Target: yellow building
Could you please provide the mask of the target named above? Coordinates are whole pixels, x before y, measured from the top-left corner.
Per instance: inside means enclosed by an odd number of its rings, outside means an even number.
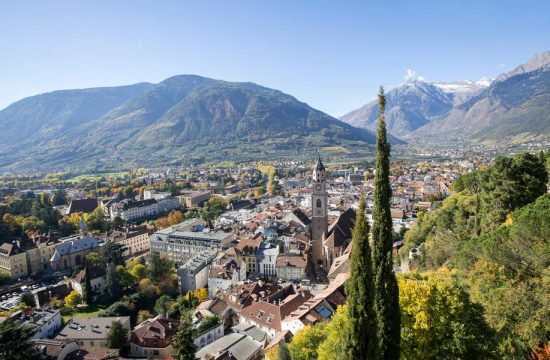
[[[55,252],[55,246],[60,242],[54,241],[45,241],[43,242],[35,241],[29,245],[25,247],[29,269],[29,273],[39,273],[52,267],[50,261]]]
[[[26,253],[19,248],[16,244],[5,243],[0,246],[0,272],[7,274],[13,279],[15,279],[29,275],[28,269]]]

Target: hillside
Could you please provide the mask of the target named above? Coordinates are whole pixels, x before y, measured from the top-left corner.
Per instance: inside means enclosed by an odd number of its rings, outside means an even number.
[[[0,141],[4,146],[0,153],[0,168],[12,169],[74,166],[113,167],[130,164],[154,165],[169,162],[235,160],[292,156],[323,147],[343,147],[343,154],[352,149],[368,150],[368,145],[374,143],[375,137],[372,132],[356,128],[308,106],[287,94],[251,83],[239,83],[220,81],[192,75],[179,75],[157,84],[139,84],[121,87],[58,91],[21,100],[0,112],[0,127],[10,130],[0,135]],[[391,139],[396,144],[401,140]]]
[[[89,122],[93,122],[111,109],[121,105],[135,96],[151,88],[152,84],[143,83],[128,86],[101,88],[94,88],[78,90],[65,90],[52,92],[26,98],[11,105],[0,112],[0,125],[2,129],[0,133],[0,145],[7,146],[26,147],[46,143],[56,138],[60,134],[71,130]]]
[[[404,137],[417,129],[450,112],[455,104],[459,104],[478,94],[483,88],[483,84],[466,81],[447,83],[441,82],[431,83],[420,80],[412,80],[387,92],[387,101],[386,116],[389,134],[399,137]],[[342,120],[354,126],[372,130],[376,129],[376,118],[378,110],[377,101],[372,101],[358,109],[342,116]]]
[[[442,82],[428,82],[417,80],[410,81],[388,92],[388,105],[387,109],[388,129],[392,135],[409,140],[442,140],[467,139],[477,142],[493,143],[497,141],[514,143],[550,137],[550,52],[543,52],[532,57],[527,63],[520,65],[513,70],[499,75],[494,81],[485,77],[477,82],[468,81]],[[352,125],[371,130],[375,128],[377,105],[374,101],[341,117],[342,120]]]
[[[494,142],[503,141],[514,142],[544,138],[550,136],[550,66],[544,66],[525,72],[516,69],[509,74],[503,74],[486,89],[476,96],[456,107],[442,119],[429,124],[419,129],[411,135],[415,138],[425,138],[431,136],[451,138],[459,136],[465,136],[476,141]],[[531,70],[535,67],[528,63],[518,68]]]

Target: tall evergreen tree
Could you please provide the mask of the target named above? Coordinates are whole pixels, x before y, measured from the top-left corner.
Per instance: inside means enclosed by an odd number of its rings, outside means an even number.
[[[285,340],[284,339],[279,343],[278,350],[278,360],[291,360],[291,355]]]
[[[379,111],[376,150],[376,165],[373,216],[374,223],[372,231],[373,247],[372,260],[374,279],[374,306],[377,330],[377,357],[381,359],[398,359],[400,354],[400,313],[398,295],[398,287],[396,277],[393,268],[392,249],[393,245],[392,234],[392,223],[390,206],[391,190],[389,179],[390,171],[389,161],[390,155],[390,146],[387,140],[385,117],[385,109],[386,101],[384,91],[381,86],[378,97]]]
[[[88,261],[86,262],[85,271],[85,281],[84,296],[84,300],[88,306],[89,305],[92,304],[93,296],[93,289],[91,285],[91,275],[90,271],[91,267],[88,263]]]
[[[178,330],[175,336],[174,336],[172,344],[175,352],[174,359],[179,360],[195,360],[195,354],[197,350],[196,346],[193,339],[193,330],[191,322],[187,312],[182,315],[180,325]]]
[[[374,359],[377,353],[376,329],[376,325],[373,307],[374,307],[373,280],[371,256],[371,251],[369,241],[369,226],[368,221],[365,215],[366,205],[365,197],[362,197],[356,215],[352,236],[353,249],[351,253],[351,275],[346,284],[346,293],[348,300],[348,308],[349,325],[348,332],[344,338],[346,342],[347,356],[350,359]]]
[[[0,359],[20,360],[35,359],[38,357],[35,346],[30,340],[33,334],[33,330],[32,327],[26,326],[20,326],[12,320],[9,319],[0,324]]]

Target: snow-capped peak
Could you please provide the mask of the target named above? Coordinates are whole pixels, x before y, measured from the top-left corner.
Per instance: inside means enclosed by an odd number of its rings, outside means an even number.
[[[492,83],[494,79],[488,77],[484,77],[482,78],[476,82],[476,84],[482,87],[488,87]]]
[[[477,84],[470,80],[460,80],[462,81],[446,82],[434,82],[433,85],[439,88],[443,91],[447,93],[468,93],[475,92],[480,90],[481,85]]]

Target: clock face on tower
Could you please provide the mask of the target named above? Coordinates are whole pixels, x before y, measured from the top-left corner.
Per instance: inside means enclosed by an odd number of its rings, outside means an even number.
[[[323,187],[319,184],[318,184],[316,185],[315,186],[316,190],[320,191],[322,188]]]
[[[322,214],[322,210],[321,209],[317,209],[316,211],[316,215],[321,216]]]

